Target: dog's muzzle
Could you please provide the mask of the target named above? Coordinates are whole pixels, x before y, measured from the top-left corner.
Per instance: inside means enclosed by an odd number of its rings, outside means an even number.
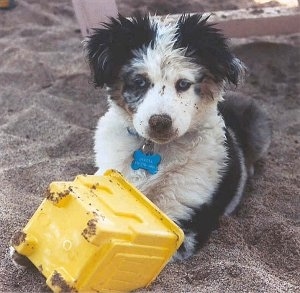
[[[170,141],[172,137],[174,137],[175,133],[173,128],[173,124],[172,119],[168,114],[156,114],[151,116],[148,123],[149,125],[149,134],[150,138],[160,143],[164,143]]]

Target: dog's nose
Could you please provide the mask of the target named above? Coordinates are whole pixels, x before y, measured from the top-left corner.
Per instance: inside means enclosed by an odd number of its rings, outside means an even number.
[[[149,125],[151,129],[152,130],[159,133],[163,132],[167,132],[171,128],[172,124],[172,119],[169,115],[165,114],[154,114],[156,115],[152,115],[149,120]]]

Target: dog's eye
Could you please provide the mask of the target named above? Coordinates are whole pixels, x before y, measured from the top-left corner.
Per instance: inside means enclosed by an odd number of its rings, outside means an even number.
[[[192,83],[190,81],[183,79],[181,79],[177,81],[175,85],[176,90],[181,92],[183,91],[187,91],[190,87]]]
[[[140,88],[144,88],[147,84],[147,81],[145,77],[141,75],[137,75],[134,80],[135,87],[136,86]]]

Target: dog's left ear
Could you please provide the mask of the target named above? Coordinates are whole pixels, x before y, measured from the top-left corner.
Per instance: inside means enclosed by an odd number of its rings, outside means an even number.
[[[85,48],[87,53],[87,57],[93,76],[95,86],[103,87],[105,84],[109,85],[117,79],[121,68],[133,55],[133,51],[142,48],[154,40],[154,36],[156,32],[156,26],[152,24],[148,16],[139,16],[128,19],[120,15],[116,18],[110,18],[110,22],[106,23],[103,23],[103,28],[94,29],[92,34],[85,41]]]
[[[218,82],[225,80],[235,85],[243,78],[246,68],[244,64],[230,52],[225,36],[221,33],[219,29],[215,28],[213,24],[207,24],[208,17],[202,19],[202,15],[195,14],[193,15],[182,15],[177,24],[178,31],[177,36],[178,40],[176,46],[183,48],[187,48],[186,54],[194,58],[200,64],[206,67]]]

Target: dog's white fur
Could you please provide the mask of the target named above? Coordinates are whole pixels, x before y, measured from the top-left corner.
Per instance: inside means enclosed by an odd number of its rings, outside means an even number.
[[[225,137],[223,128],[225,122],[212,110],[205,123],[202,129],[194,130],[172,142],[162,145],[156,144],[154,152],[161,154],[162,160],[159,166],[159,172],[154,175],[150,175],[144,170],[132,170],[131,166],[133,151],[139,149],[143,142],[138,136],[130,135],[127,131],[127,127],[133,127],[133,123],[129,121],[123,111],[116,106],[112,105],[106,115],[101,118],[99,122],[95,137],[95,141],[96,163],[99,168],[97,174],[102,174],[106,169],[113,168],[118,170],[125,175],[126,178],[134,184],[167,214],[172,218],[183,217],[189,217],[190,211],[189,206],[199,205],[210,200],[210,196],[213,192],[218,183],[220,172],[225,164],[226,160],[226,156],[225,147],[222,143]]]

